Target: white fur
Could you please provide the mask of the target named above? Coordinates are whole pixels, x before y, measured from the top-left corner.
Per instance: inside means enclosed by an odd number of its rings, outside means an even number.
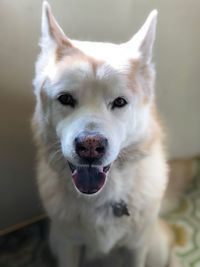
[[[142,28],[129,42],[119,45],[111,44],[74,41],[69,42],[89,57],[102,62],[94,71],[90,62],[81,57],[68,65],[64,58],[56,62],[56,50],[58,46],[51,33],[47,15],[52,16],[49,6],[45,1],[43,8],[42,32],[41,45],[42,49],[36,65],[36,74],[34,82],[37,102],[34,118],[34,131],[38,147],[38,185],[44,206],[52,221],[51,245],[59,260],[60,267],[78,267],[79,245],[86,245],[88,258],[107,253],[116,247],[126,246],[135,253],[133,267],[144,267],[148,256],[148,267],[165,267],[169,259],[170,247],[167,236],[160,226],[158,215],[161,202],[167,182],[167,167],[162,145],[161,129],[153,113],[154,100],[153,95],[154,71],[150,62],[155,34],[157,12],[153,11]],[[78,133],[87,130],[95,130],[106,136],[110,145],[103,164],[106,165],[112,163],[105,185],[99,193],[90,196],[81,194],[75,189],[66,160],[76,164],[76,159],[73,144],[73,140]],[[57,97],[62,91],[72,93],[78,100],[78,107],[74,108],[63,106],[57,101]],[[116,218],[109,203],[117,202],[123,200],[127,203],[130,215]],[[120,109],[110,110],[110,104],[117,96],[123,96],[128,100],[128,105]],[[138,61],[133,80],[135,87],[130,89],[127,76],[131,69],[130,59]],[[154,242],[157,252],[151,250],[151,245],[156,234],[158,244]],[[56,22],[55,26],[60,33],[64,34]],[[70,57],[70,47],[67,55]]]

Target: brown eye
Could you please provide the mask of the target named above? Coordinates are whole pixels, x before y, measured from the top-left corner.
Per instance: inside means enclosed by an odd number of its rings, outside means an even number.
[[[122,97],[117,97],[112,103],[112,109],[117,108],[121,108],[128,104],[126,100]]]
[[[65,94],[60,95],[58,98],[57,98],[59,102],[63,105],[69,106],[73,108],[74,108],[77,102],[73,97],[73,96],[67,93]]]

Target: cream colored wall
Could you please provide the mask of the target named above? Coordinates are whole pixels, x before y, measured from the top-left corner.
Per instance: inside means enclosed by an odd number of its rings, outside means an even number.
[[[199,72],[200,68],[200,18],[199,14],[200,4],[199,0],[170,0],[166,1],[124,0],[64,0],[56,1],[50,0],[51,5],[58,20],[69,37],[73,38],[93,40],[105,40],[118,42],[127,40],[141,25],[148,14],[153,8],[157,8],[159,12],[157,38],[155,49],[155,59],[158,76],[156,86],[157,96],[159,108],[166,123],[169,139],[169,149],[171,157],[185,157],[200,154],[200,122],[199,118],[200,110],[200,76]],[[0,194],[0,227],[18,221],[22,218],[27,218],[37,213],[39,209],[39,201],[35,194],[34,173],[34,150],[31,142],[29,128],[29,121],[33,108],[34,101],[31,84],[34,73],[34,63],[38,50],[37,46],[40,29],[41,1],[37,0],[22,0],[18,1],[10,0],[0,0],[0,80],[1,118],[3,122],[0,133],[0,141],[3,148],[0,152],[1,161]]]

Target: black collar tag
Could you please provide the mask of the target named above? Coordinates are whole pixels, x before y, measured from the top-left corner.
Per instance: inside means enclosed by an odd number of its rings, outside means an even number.
[[[120,202],[116,202],[112,204],[112,207],[114,216],[119,217],[121,217],[125,215],[126,216],[130,216],[130,214],[128,210],[127,205],[122,199]]]

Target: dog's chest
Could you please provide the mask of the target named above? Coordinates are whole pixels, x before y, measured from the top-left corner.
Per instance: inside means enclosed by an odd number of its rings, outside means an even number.
[[[68,233],[73,240],[78,243],[82,244],[86,244],[90,249],[90,255],[98,253],[106,253],[110,251],[114,246],[122,240],[127,233],[128,227],[130,224],[130,215],[126,206],[126,204],[121,201],[113,204],[107,204],[103,206],[96,208],[82,208],[74,213],[74,217],[70,226],[70,233]]]

